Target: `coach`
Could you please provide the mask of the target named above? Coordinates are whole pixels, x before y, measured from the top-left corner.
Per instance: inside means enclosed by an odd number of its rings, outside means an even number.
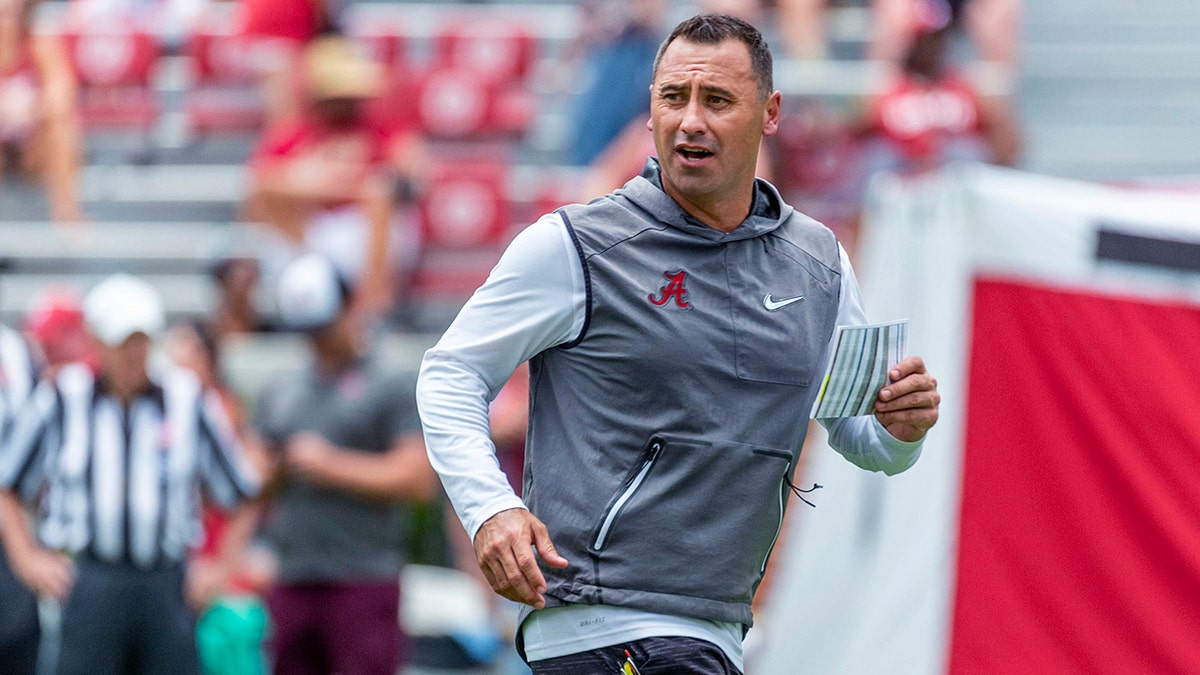
[[[829,230],[786,205],[774,187],[753,175],[761,140],[777,132],[781,95],[773,90],[771,54],[757,29],[732,17],[705,14],[680,23],[660,48],[653,74],[650,124],[659,156],[623,188],[585,205],[567,206],[521,232],[436,346],[425,354],[417,398],[431,458],[472,540],[482,570],[498,594],[528,604],[518,639],[535,673],[740,673],[744,632],[752,623],[751,604],[777,533],[836,325],[866,323],[849,259]],[[925,431],[937,420],[938,393],[920,358],[910,357],[894,367],[871,416],[826,421],[832,444],[851,461],[868,470],[898,473],[915,463]],[[499,471],[488,438],[487,405],[516,365],[531,362],[531,407],[522,504]]]

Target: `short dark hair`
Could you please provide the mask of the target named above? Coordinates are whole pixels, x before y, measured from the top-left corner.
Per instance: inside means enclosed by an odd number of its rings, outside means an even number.
[[[681,22],[661,44],[657,52],[653,66],[653,76],[656,78],[665,50],[677,38],[700,44],[718,44],[730,39],[735,39],[745,44],[749,52],[752,66],[758,80],[758,86],[762,99],[766,98],[774,91],[773,80],[773,59],[769,46],[759,30],[744,20],[729,15],[708,13],[694,16]]]

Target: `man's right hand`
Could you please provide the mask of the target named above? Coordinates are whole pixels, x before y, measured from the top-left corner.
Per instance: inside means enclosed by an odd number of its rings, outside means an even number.
[[[500,512],[485,521],[476,534],[474,540],[474,548],[479,566],[494,591],[503,597],[541,609],[545,606],[546,583],[537,563],[534,552],[550,567],[562,568],[568,566],[568,561],[557,553],[542,522],[526,509],[516,508]]]
[[[28,549],[18,557],[13,557],[10,561],[14,572],[21,582],[39,596],[45,596],[60,601],[65,600],[73,587],[75,576],[74,566],[67,555],[39,547]]]

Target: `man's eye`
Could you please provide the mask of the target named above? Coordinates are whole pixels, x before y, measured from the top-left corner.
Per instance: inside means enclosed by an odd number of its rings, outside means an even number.
[[[728,104],[729,100],[724,97],[718,96],[710,96],[709,101],[710,105],[717,106],[724,106]]]

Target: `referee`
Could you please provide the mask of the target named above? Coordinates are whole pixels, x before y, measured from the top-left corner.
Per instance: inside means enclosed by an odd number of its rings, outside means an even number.
[[[199,673],[194,633],[195,616],[184,600],[185,559],[200,533],[200,492],[232,509],[257,493],[259,481],[242,458],[229,425],[205,404],[202,389],[192,376],[172,371],[155,383],[146,369],[153,336],[165,326],[161,296],[145,282],[125,274],[103,280],[84,299],[84,316],[102,359],[98,374],[80,365],[68,366],[33,392],[0,452],[0,528],[14,573],[34,592],[63,602],[58,673]],[[19,502],[37,502],[41,519],[35,540]]]
[[[36,668],[40,629],[35,597],[12,573],[3,550],[0,546],[0,665],[6,675],[34,675]],[[22,407],[37,380],[37,366],[26,341],[18,332],[0,323],[0,439],[5,438],[15,415],[15,411]]]

